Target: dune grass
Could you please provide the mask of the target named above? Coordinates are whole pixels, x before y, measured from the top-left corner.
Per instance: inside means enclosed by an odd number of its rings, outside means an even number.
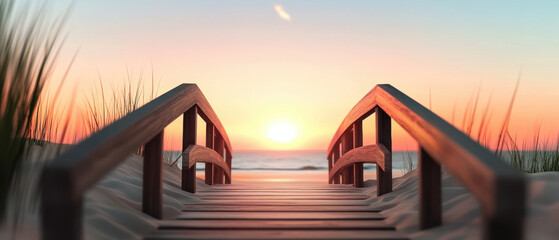
[[[99,84],[98,86],[85,101],[85,112],[82,117],[85,135],[82,137],[86,137],[98,131],[119,119],[134,111],[153,99],[158,96],[158,87],[155,86],[155,80],[152,67],[151,81],[151,85],[146,87],[144,81],[144,75],[142,70],[137,77],[137,81],[134,81],[134,76],[129,72],[127,67],[127,73],[126,80],[119,86],[113,86],[107,91],[103,83],[101,76],[99,76]],[[142,155],[142,148],[140,147],[135,153]]]
[[[519,80],[516,85],[499,129],[496,141],[491,137],[494,136],[489,128],[491,122],[493,118],[492,104],[492,98],[490,95],[482,108],[481,105],[481,87],[476,90],[466,105],[462,117],[460,124],[455,122],[456,112],[456,104],[453,110],[450,122],[456,127],[485,147],[490,148],[494,147],[494,154],[498,157],[509,163],[514,167],[522,171],[530,173],[553,171],[559,171],[559,135],[555,142],[548,139],[543,139],[540,134],[540,126],[537,126],[531,138],[519,140],[517,137],[513,137],[509,129],[509,125],[512,115],[514,104],[519,87]],[[403,163],[404,173],[407,173],[418,167],[413,162],[410,152],[404,150],[403,157]],[[431,96],[428,103],[431,104]]]
[[[59,36],[62,30],[65,16],[54,21],[49,20],[45,11],[45,4],[40,8],[27,2],[21,4],[28,4],[20,8],[16,6],[16,0],[2,0],[0,4],[0,223],[5,222],[7,211],[7,205],[10,198],[15,198],[16,207],[10,211],[15,214],[16,222],[20,212],[27,206],[18,200],[27,199],[28,187],[22,177],[26,174],[22,171],[28,151],[27,147],[31,139],[37,142],[45,140],[48,135],[52,134],[54,127],[52,108],[43,106],[55,104],[52,102],[48,103],[44,101],[45,86],[51,77],[63,42]],[[47,109],[51,109],[47,112],[43,112]]]
[[[134,84],[133,76],[129,72],[127,67],[127,77],[121,86],[112,86],[109,92],[107,92],[100,75],[99,78],[99,85],[85,101],[85,106],[86,112],[83,119],[87,134],[88,135],[92,134],[100,130],[104,127],[123,117],[137,109],[146,103],[154,99],[158,91],[155,87],[155,82],[153,73],[151,79],[151,85],[146,92],[146,87],[143,82],[144,78],[143,72],[140,72],[138,79]]]
[[[497,138],[494,143],[494,152],[496,156],[506,161],[519,170],[530,173],[553,171],[559,171],[559,141],[555,142],[543,139],[540,134],[540,126],[536,127],[531,139],[520,140],[516,137],[512,137],[509,127],[515,100],[519,87],[519,80],[518,80],[509,103],[498,133]],[[489,129],[489,125],[492,119],[491,102],[491,96],[489,97],[481,115],[477,112],[479,109],[480,88],[478,88],[476,94],[467,104],[462,120],[461,128],[463,132],[469,135],[481,144],[490,149],[492,145],[491,132]]]

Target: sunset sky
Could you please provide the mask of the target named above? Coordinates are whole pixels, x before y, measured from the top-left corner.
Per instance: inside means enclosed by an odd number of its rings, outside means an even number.
[[[98,85],[98,75],[106,85],[121,84],[126,77],[128,67],[130,74],[137,77],[141,71],[150,76],[152,63],[156,79],[160,80],[160,94],[182,83],[197,83],[224,124],[235,150],[294,149],[325,150],[338,126],[349,110],[376,84],[389,83],[426,106],[450,122],[455,105],[458,126],[467,104],[481,87],[480,109],[491,96],[492,132],[497,132],[518,78],[520,85],[510,127],[511,133],[523,138],[533,136],[536,125],[541,123],[543,135],[554,140],[558,135],[559,101],[559,24],[557,15],[559,1],[269,1],[192,1],[176,0],[154,1],[75,0],[67,25],[68,38],[59,62],[62,67],[79,51],[66,85],[66,98],[75,84],[81,98]],[[279,125],[294,129],[295,135],[292,140],[284,142],[269,138],[271,128]],[[412,149],[416,147],[399,128],[394,128],[395,150]],[[57,1],[53,12],[62,13],[70,1]],[[168,135],[180,139],[180,128],[172,125]],[[76,99],[77,107],[81,107],[83,99]]]

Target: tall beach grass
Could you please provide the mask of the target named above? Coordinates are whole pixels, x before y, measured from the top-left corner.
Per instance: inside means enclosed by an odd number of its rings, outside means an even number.
[[[495,140],[491,138],[491,133],[489,126],[492,119],[491,95],[488,99],[483,109],[479,110],[480,87],[467,105],[462,119],[461,130],[488,148],[494,147],[494,152],[496,156],[506,161],[519,170],[530,173],[553,171],[559,171],[559,139],[555,142],[542,138],[539,126],[535,129],[532,136],[527,139],[520,139],[512,136],[509,126],[512,116],[514,105],[519,87],[519,80],[518,80],[508,105],[506,111]],[[482,111],[481,115],[477,111]]]
[[[54,100],[47,103],[44,96],[45,86],[51,79],[63,41],[60,37],[64,22],[65,16],[52,21],[48,17],[46,11],[47,5],[37,6],[26,1],[2,0],[0,4],[0,224],[6,220],[8,201],[12,201],[16,204],[10,207],[10,212],[14,214],[14,225],[16,225],[21,212],[29,207],[24,200],[30,198],[29,180],[24,167],[31,167],[30,163],[25,160],[29,158],[29,144],[45,141],[54,134],[55,124],[55,115],[51,106],[56,105]]]

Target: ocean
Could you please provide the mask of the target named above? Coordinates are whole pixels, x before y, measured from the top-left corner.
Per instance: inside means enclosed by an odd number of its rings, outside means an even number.
[[[233,153],[232,167],[232,171],[253,172],[264,172],[271,171],[275,172],[282,171],[294,172],[301,171],[306,171],[328,172],[328,164],[326,156],[326,152],[322,151],[238,151]],[[393,173],[405,173],[405,163],[411,162],[415,168],[417,165],[417,152],[395,151],[392,159]],[[165,152],[165,159],[172,161],[178,159],[178,167],[182,166],[180,157],[180,152],[176,151]],[[375,170],[375,164],[364,164],[364,170]],[[205,163],[197,163],[197,171],[204,171]]]

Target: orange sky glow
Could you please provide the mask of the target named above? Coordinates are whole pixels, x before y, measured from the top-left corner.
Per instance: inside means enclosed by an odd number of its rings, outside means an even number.
[[[428,4],[410,3],[405,5],[384,1],[350,2],[310,1],[255,2],[251,4],[213,1],[167,1],[163,3],[144,1],[134,2],[135,8],[129,8],[130,1],[77,1],[67,22],[68,37],[58,65],[65,66],[79,48],[78,56],[72,68],[61,97],[67,104],[75,86],[77,92],[75,102],[76,122],[84,108],[84,100],[99,83],[99,76],[106,86],[120,86],[129,73],[135,82],[143,71],[145,84],[150,83],[152,69],[161,94],[182,83],[197,83],[210,102],[226,129],[234,150],[325,150],[338,126],[349,110],[376,84],[385,83],[391,84],[458,127],[463,126],[465,109],[471,108],[478,89],[480,94],[477,114],[481,115],[490,100],[490,146],[493,146],[518,79],[520,83],[509,130],[520,139],[530,139],[538,125],[544,138],[555,141],[559,133],[559,114],[557,89],[559,85],[559,29],[549,23],[555,15],[553,3],[514,3],[504,6],[476,1],[461,3],[443,1]],[[270,128],[279,122],[288,122],[295,130],[295,138],[284,142],[269,137]],[[417,148],[416,143],[398,126],[393,127],[394,150],[411,150]],[[180,149],[181,127],[178,120],[166,129],[167,149]],[[374,123],[372,118],[365,120],[365,144],[374,142]],[[54,6],[61,11],[67,4],[62,1]],[[62,66],[55,76],[62,76]],[[75,128],[71,134],[80,134]]]

